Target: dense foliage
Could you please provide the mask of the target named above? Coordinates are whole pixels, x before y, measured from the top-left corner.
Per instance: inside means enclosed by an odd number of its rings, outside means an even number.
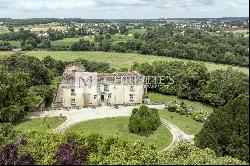
[[[229,101],[236,97],[242,93],[246,92],[250,89],[248,88],[249,84],[249,77],[245,74],[234,70],[229,68],[230,69],[224,70],[216,70],[211,73],[210,78],[207,82],[206,86],[204,86],[204,87],[201,93],[202,93],[202,98],[213,105],[218,106],[224,105]]]
[[[229,68],[226,70],[214,70],[210,74],[204,64],[195,63],[173,62],[163,62],[159,61],[152,63],[144,63],[140,64],[136,63],[132,66],[132,70],[136,70],[147,76],[165,76],[168,78],[163,80],[164,86],[150,86],[151,90],[157,91],[164,94],[172,95],[176,95],[179,97],[205,102],[214,106],[220,106],[224,105],[229,101],[241,94],[249,91],[249,79],[248,75],[238,71]]]
[[[20,146],[18,150],[20,155],[29,154],[34,160],[36,164],[43,164],[45,165],[58,164],[57,157],[57,150],[63,145],[64,152],[61,152],[67,157],[67,161],[73,161],[77,156],[65,154],[65,152],[71,152],[72,146],[64,145],[72,141],[81,149],[84,148],[87,157],[84,164],[91,165],[112,165],[116,164],[131,165],[149,165],[162,164],[166,165],[179,164],[229,164],[233,165],[246,164],[245,162],[229,157],[217,157],[213,151],[209,149],[200,149],[188,143],[182,143],[170,150],[157,152],[153,144],[149,145],[145,145],[142,141],[137,141],[136,143],[132,143],[117,137],[103,137],[96,134],[72,133],[66,133],[62,134],[50,132],[43,133],[36,131],[31,131],[27,132],[17,132],[15,137],[11,137],[14,141],[18,138],[24,138],[27,140],[27,144]],[[7,142],[0,144],[1,150],[2,150]]]
[[[27,89],[29,88],[28,82],[28,78],[27,74],[19,72],[13,73],[8,73],[7,68],[1,65],[0,66],[0,85],[1,83],[0,90],[0,122],[10,122],[14,121],[23,116],[24,113],[26,108]]]
[[[249,65],[249,55],[248,48],[249,42],[248,38],[241,34],[237,35],[232,33],[226,32],[211,33],[200,29],[190,28],[180,28],[175,25],[171,24],[166,24],[163,26],[157,26],[150,28],[148,28],[146,34],[142,35],[139,39],[129,40],[126,42],[122,42],[118,43],[112,47],[113,50],[119,52],[128,52],[135,51],[144,54],[151,54],[155,55],[172,57],[189,59],[221,63],[234,64],[246,66]]]
[[[56,152],[57,162],[58,165],[83,165],[86,159],[86,154],[83,148],[75,143],[76,142],[71,141],[70,142],[63,144],[59,145],[59,146]]]
[[[41,62],[38,58],[27,56],[20,54],[12,54],[12,55],[4,57],[0,59],[0,64],[1,64],[5,65],[10,72],[23,72],[28,74],[29,76],[29,84],[33,86],[36,85],[42,85],[46,84],[46,85],[50,84],[52,80],[52,76],[49,69],[42,63]]]
[[[136,108],[132,110],[132,114],[129,119],[129,125],[128,123],[129,132],[134,133],[140,135],[148,136],[149,135],[154,131],[156,131],[159,126],[161,125],[161,121],[157,109],[149,108],[146,106],[142,106],[138,109]]]
[[[12,50],[12,47],[10,43],[8,42],[1,42],[0,40],[0,51],[8,51]]]
[[[13,142],[7,145],[0,150],[0,165],[34,165],[35,163],[34,159],[32,158],[30,154],[24,154],[20,155],[18,154],[18,150],[19,146],[27,144],[27,141],[25,139],[21,139],[14,142]]]
[[[94,46],[94,43],[90,42],[91,41],[86,41],[82,39],[80,41],[75,43],[71,46],[71,50],[76,51],[88,51],[93,50]]]
[[[196,145],[202,148],[210,148],[215,151],[217,155],[224,156],[229,155],[236,158],[249,162],[249,95],[241,95],[224,106],[217,109],[214,112],[205,123],[203,128],[200,132],[196,137]]]
[[[85,67],[86,71],[91,72],[113,72],[116,70],[112,68],[111,69],[109,63],[104,62],[100,62],[90,61],[83,59],[77,59],[72,62],[70,63],[77,64],[81,64]]]

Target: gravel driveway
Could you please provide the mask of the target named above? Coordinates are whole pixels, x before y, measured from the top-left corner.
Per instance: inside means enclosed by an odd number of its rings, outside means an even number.
[[[73,125],[81,122],[90,120],[107,118],[112,117],[127,117],[131,115],[133,109],[135,108],[139,108],[139,106],[129,106],[125,107],[121,106],[118,110],[113,107],[98,107],[95,109],[90,108],[86,108],[78,110],[73,109],[69,111],[63,110],[58,110],[39,112],[35,112],[28,115],[28,118],[34,119],[33,118],[45,117],[62,116],[66,116],[67,120],[62,124],[55,129],[55,131],[60,132],[62,132]],[[183,141],[187,141],[193,143],[193,140],[194,136],[192,135],[188,135],[186,134],[176,126],[167,121],[163,119],[161,119],[163,125],[167,127],[170,130],[173,137],[172,143],[165,149],[168,149],[174,147],[178,142]],[[149,105],[147,106],[151,108],[162,109],[166,106],[162,105]]]

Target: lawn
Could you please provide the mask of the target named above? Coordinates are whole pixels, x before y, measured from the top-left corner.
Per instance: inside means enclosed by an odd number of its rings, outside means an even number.
[[[30,119],[25,119],[20,121],[15,125],[15,129],[20,130],[34,130],[45,131],[50,129],[54,129],[64,122],[66,121],[66,117],[49,117],[45,118],[45,120],[44,122],[44,118]]]
[[[162,126],[159,127],[157,131],[156,131],[148,137],[136,135],[137,134],[133,134],[128,131],[128,126],[129,118],[127,117],[120,117],[118,118],[108,118],[104,119],[92,120],[84,122],[77,124],[66,130],[66,132],[73,131],[82,132],[80,131],[87,132],[93,132],[106,136],[119,136],[127,139],[131,141],[131,142],[135,142],[137,140],[141,140],[145,142],[147,144],[151,143],[151,142],[155,144],[158,150],[161,150],[168,146],[172,141],[172,137],[171,133],[166,127]]]
[[[200,110],[203,110],[211,112],[213,111],[213,107],[207,104],[201,103],[202,102],[193,101],[185,99],[178,98],[177,96],[169,95],[164,95],[160,93],[150,92],[149,91],[148,96],[149,96],[152,103],[164,103],[168,101],[174,100],[175,101],[184,102],[186,105],[195,107]]]
[[[170,112],[166,110],[159,110],[159,113],[161,118],[166,120],[170,122],[178,127],[187,134],[194,135],[195,135],[202,129],[203,125],[203,123],[198,122],[194,120],[190,117],[186,117],[185,115],[181,115],[175,112]]]

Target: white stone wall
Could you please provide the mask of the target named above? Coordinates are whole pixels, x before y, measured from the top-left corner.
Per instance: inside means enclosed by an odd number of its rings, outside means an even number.
[[[100,90],[98,90],[98,86],[97,84],[73,87],[64,87],[63,90],[63,106],[66,107],[71,107],[71,99],[75,99],[76,106],[80,107],[92,105],[96,105],[96,106],[101,103],[104,104],[110,103],[111,105],[127,103],[125,104],[138,104],[142,103],[144,94],[144,84],[142,83],[133,85],[113,84],[109,84],[108,87],[108,91],[104,91],[104,84],[100,83]],[[75,89],[75,95],[71,95],[71,89]],[[104,100],[105,101],[101,102],[101,98],[102,94],[104,96]],[[130,94],[133,95],[133,100],[130,100]],[[131,86],[133,86],[133,91],[131,91]],[[111,96],[108,95],[110,94]]]

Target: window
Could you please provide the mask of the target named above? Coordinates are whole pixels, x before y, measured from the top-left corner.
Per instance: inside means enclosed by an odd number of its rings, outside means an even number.
[[[75,89],[71,89],[71,95],[77,95],[75,93]]]
[[[132,92],[136,91],[134,89],[134,86],[130,86],[130,91]]]
[[[108,94],[108,98],[110,99],[111,98],[111,94]]]
[[[100,91],[101,89],[100,85],[97,85],[97,91]]]
[[[104,91],[109,91],[109,89],[108,85],[104,85]]]
[[[71,105],[76,105],[76,103],[75,99],[71,99]]]
[[[94,99],[96,100],[97,99],[97,95],[94,95]]]
[[[134,100],[134,94],[130,94],[129,97],[131,101]]]

